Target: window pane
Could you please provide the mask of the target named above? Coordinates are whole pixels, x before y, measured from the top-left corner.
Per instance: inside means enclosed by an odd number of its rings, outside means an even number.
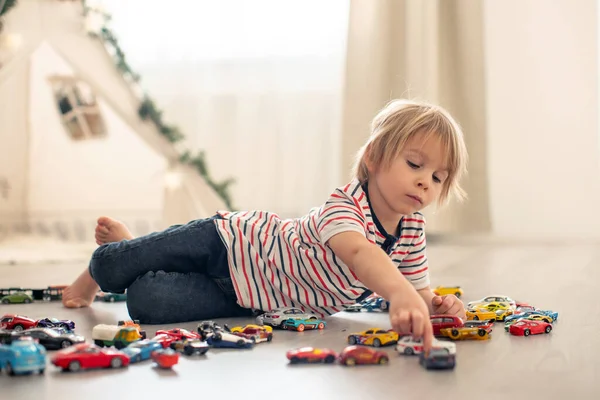
[[[86,121],[92,135],[95,136],[103,135],[105,132],[105,128],[104,123],[102,118],[98,112],[86,112],[81,115]]]
[[[76,116],[75,116],[65,122],[67,128],[72,138],[79,139],[84,137],[84,133],[82,128],[78,121]]]

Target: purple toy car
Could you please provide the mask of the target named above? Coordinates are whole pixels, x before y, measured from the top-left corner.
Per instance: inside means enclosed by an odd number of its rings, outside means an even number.
[[[60,320],[56,318],[45,318],[37,321],[36,327],[43,328],[62,328],[68,331],[73,331],[75,328],[75,323],[70,320]]]

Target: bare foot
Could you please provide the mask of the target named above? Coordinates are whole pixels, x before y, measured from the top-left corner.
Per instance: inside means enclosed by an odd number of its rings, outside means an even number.
[[[62,299],[63,305],[68,308],[78,308],[90,306],[94,300],[99,287],[90,274],[87,267],[80,276],[69,286],[63,290]]]
[[[98,219],[95,231],[95,238],[98,245],[114,242],[118,242],[122,240],[129,240],[133,239],[133,236],[125,224],[112,218],[103,216]]]

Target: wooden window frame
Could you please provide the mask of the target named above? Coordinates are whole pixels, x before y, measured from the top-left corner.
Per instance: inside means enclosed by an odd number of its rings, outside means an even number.
[[[95,94],[92,92],[92,105],[79,104],[82,97],[78,88],[78,84],[85,84],[89,86],[85,81],[72,76],[53,75],[49,77],[49,81],[52,86],[55,100],[58,106],[61,99],[66,97],[71,107],[70,111],[64,114],[59,106],[60,119],[68,132],[70,137],[75,140],[81,140],[101,137],[106,135],[106,127],[101,113],[97,103]],[[92,115],[99,118],[99,128],[93,130],[88,123],[86,115]],[[71,125],[74,120],[81,132],[81,134],[75,131]]]

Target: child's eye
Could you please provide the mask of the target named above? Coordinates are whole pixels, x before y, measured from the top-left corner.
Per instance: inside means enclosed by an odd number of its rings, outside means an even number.
[[[407,160],[407,164],[412,168],[414,169],[418,169],[419,167],[420,166],[416,164],[411,162],[412,161]]]
[[[437,176],[433,175],[433,181],[437,183],[441,183],[441,181]]]

